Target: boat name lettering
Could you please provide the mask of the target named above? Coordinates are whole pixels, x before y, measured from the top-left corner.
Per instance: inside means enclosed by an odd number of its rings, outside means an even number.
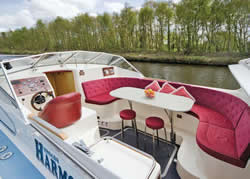
[[[59,164],[59,159],[47,149],[43,146],[43,144],[36,139],[35,138],[36,152],[36,156],[39,161],[54,175],[57,179],[75,179],[70,175],[69,175],[67,171],[63,170],[61,166]]]

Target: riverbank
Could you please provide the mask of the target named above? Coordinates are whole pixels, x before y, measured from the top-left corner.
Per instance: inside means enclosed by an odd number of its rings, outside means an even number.
[[[120,55],[124,57],[129,61],[142,62],[146,62],[155,63],[153,62],[162,63],[183,64],[205,65],[209,65],[224,66],[231,64],[235,64],[239,62],[239,60],[246,58],[247,58],[247,55],[239,55],[219,54],[199,55],[182,55],[178,54],[160,53],[117,53]]]
[[[235,53],[227,53],[205,54],[199,54],[185,55],[176,53],[160,52],[156,52],[152,51],[146,52],[141,51],[137,52],[127,52],[107,51],[107,53],[111,53],[123,56],[125,58],[129,61],[134,62],[144,62],[155,63],[153,62],[161,63],[182,64],[204,65],[208,65],[225,66],[230,64],[234,64],[238,63],[239,60],[250,57],[250,55],[243,55]],[[45,53],[44,51],[30,51],[26,50],[22,51],[11,50],[5,49],[7,50],[0,49],[0,54],[25,55],[25,54],[30,55],[36,54]]]

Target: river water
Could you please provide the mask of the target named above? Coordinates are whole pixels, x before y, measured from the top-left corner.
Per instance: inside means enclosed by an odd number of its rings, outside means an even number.
[[[199,65],[177,64],[152,63],[138,62],[132,62],[133,65],[141,72],[147,77],[166,79],[170,81],[174,81],[186,83],[199,85],[213,87],[229,89],[236,89],[240,88],[240,87],[232,75],[228,68],[228,67],[217,66]]]

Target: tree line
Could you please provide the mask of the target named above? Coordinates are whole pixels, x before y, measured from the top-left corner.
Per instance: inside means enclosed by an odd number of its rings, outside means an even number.
[[[120,13],[104,13],[95,17],[91,16],[87,13],[81,14],[71,19],[67,19],[59,17],[50,22],[46,23],[39,19],[33,28],[23,28],[0,33],[0,50],[5,49],[23,51],[51,51],[74,50],[113,51],[119,51],[124,52],[150,50],[176,52],[187,54],[198,52],[214,53],[215,52],[226,52],[249,53],[250,49],[250,35],[249,31],[250,17],[250,0],[183,0],[178,3],[173,3],[170,1],[146,1],[138,11],[127,3]]]

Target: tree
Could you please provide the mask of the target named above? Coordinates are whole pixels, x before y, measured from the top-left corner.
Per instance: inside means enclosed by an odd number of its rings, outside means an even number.
[[[160,43],[159,45],[160,49],[163,49],[164,39],[165,28],[167,27],[168,31],[168,50],[170,51],[171,44],[170,43],[170,22],[173,16],[173,14],[172,9],[168,7],[168,3],[166,2],[161,2],[159,3],[155,3],[155,9],[156,7],[155,14],[156,18],[159,24],[160,38]]]
[[[148,48],[152,48],[153,44],[153,32],[152,28],[153,16],[153,9],[147,6],[142,8],[141,7],[139,14],[139,23],[141,36],[140,37],[141,48],[147,49]]]

